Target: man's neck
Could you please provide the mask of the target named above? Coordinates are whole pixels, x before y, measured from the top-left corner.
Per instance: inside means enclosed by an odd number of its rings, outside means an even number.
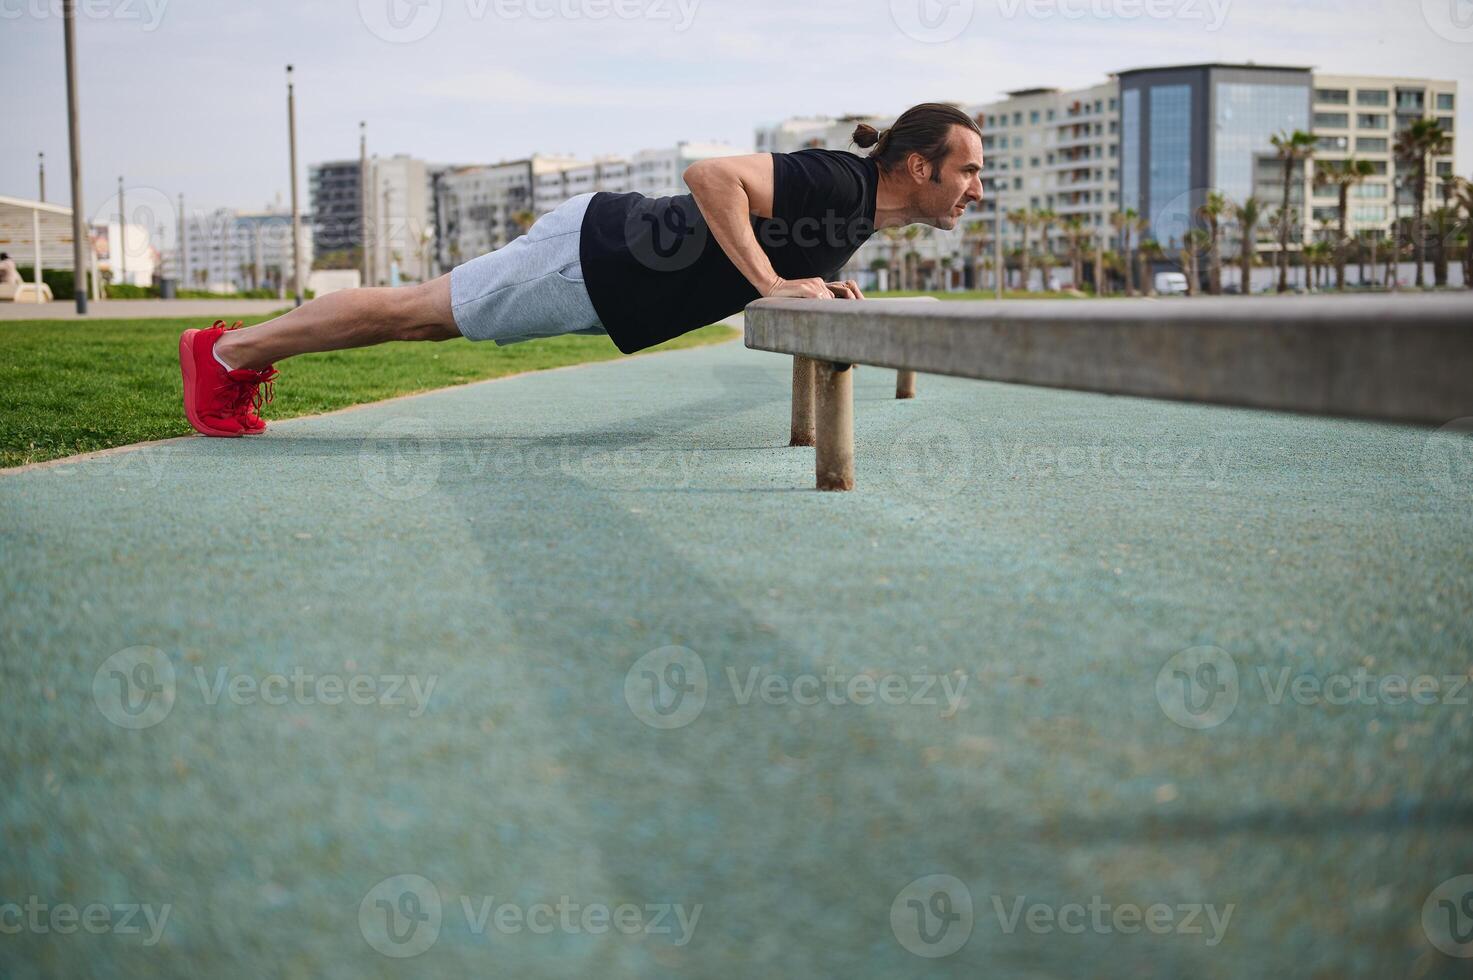
[[[907,205],[906,197],[887,174],[881,169],[876,192],[876,201],[875,224],[876,230],[903,226],[914,223],[915,219]]]

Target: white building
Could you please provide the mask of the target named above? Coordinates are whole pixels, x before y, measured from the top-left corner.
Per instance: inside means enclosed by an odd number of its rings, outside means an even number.
[[[740,150],[724,142],[680,142],[675,147],[642,150],[634,154],[630,162],[629,190],[654,198],[687,194],[689,189],[684,180],[684,172],[697,160],[739,154]]]
[[[430,171],[425,162],[404,154],[388,157],[373,156],[369,161],[368,228],[366,238],[369,251],[371,285],[388,285],[403,281],[424,281],[432,276],[435,229],[431,214],[432,188]]]
[[[268,288],[281,296],[294,289],[291,214],[283,210],[244,211],[219,209],[213,212],[188,214],[185,221],[187,248],[184,252],[180,287],[226,293]],[[310,272],[313,252],[313,225],[310,216],[303,216],[301,252],[304,272]],[[129,249],[129,272],[132,277],[133,251]]]

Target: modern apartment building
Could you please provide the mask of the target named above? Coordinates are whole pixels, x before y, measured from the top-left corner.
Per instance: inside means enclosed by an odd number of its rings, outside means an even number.
[[[185,222],[187,248],[184,254],[183,287],[227,293],[255,289],[271,289],[283,294],[292,288],[292,226],[290,210],[279,207],[260,211],[243,211],[224,209],[187,216]],[[307,257],[313,255],[315,223],[310,216],[304,216],[302,226],[304,266],[311,267]]]
[[[1457,94],[1455,82],[1408,78],[1315,74],[1312,101],[1312,125],[1318,141],[1314,159],[1340,161],[1353,157],[1370,163],[1374,174],[1350,191],[1348,230],[1350,234],[1382,234],[1398,216],[1409,217],[1415,205],[1415,168],[1395,159],[1395,135],[1419,118],[1434,118],[1445,132],[1453,134]],[[1338,190],[1331,185],[1313,188],[1311,221],[1321,231],[1335,228],[1338,221]],[[1426,206],[1432,208],[1442,204],[1443,179],[1453,175],[1452,145],[1447,154],[1432,159]]]
[[[741,151],[728,144],[721,142],[682,142],[673,147],[641,150],[630,159],[629,190],[651,197],[663,197],[690,193],[684,179],[684,174],[691,164],[699,160],[716,157],[733,155]]]
[[[1269,140],[1280,131],[1306,130],[1318,138],[1315,160],[1342,160],[1352,155],[1370,161],[1376,173],[1351,193],[1350,232],[1388,235],[1400,203],[1402,218],[1410,215],[1413,202],[1412,169],[1394,159],[1395,134],[1417,118],[1434,118],[1452,136],[1457,95],[1454,81],[1318,74],[1306,67],[1200,64],[1126,70],[1085,89],[1030,88],[1010,92],[1002,100],[965,106],[983,130],[986,201],[963,221],[963,226],[982,221],[990,232],[999,225],[1004,249],[1019,247],[1024,231],[1006,216],[1023,209],[1052,211],[1060,220],[1079,218],[1090,232],[1113,244],[1110,215],[1131,208],[1149,222],[1148,234],[1167,248],[1178,247],[1196,209],[1212,189],[1239,203],[1252,194],[1264,202],[1265,220],[1283,197],[1283,166]],[[854,150],[849,135],[860,120],[884,129],[893,116],[798,117],[756,130],[758,151],[787,152],[809,146]],[[1295,168],[1289,198],[1302,230],[1290,248],[1333,233],[1339,218],[1335,189],[1314,186],[1314,161]],[[904,246],[928,263],[950,253],[954,269],[967,246],[967,234],[928,232]],[[1452,146],[1434,160],[1426,206],[1442,203],[1442,179],[1452,175]],[[890,246],[878,236],[855,256],[846,272],[861,276]],[[1258,247],[1267,253],[1278,249],[1267,220],[1259,226]],[[1055,252],[1062,253],[1063,228],[1056,224],[1051,236]],[[1030,246],[1038,241],[1038,231],[1029,230]]]
[[[315,164],[309,167],[309,198],[312,215],[313,259],[321,262],[334,253],[348,252],[358,247],[362,240],[362,177],[360,160],[354,159]]]

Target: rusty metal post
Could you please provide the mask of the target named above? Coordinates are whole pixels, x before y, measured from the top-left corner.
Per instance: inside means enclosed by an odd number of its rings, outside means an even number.
[[[793,362],[791,423],[790,446],[814,446],[814,389],[815,363],[812,359],[794,355]]]
[[[916,371],[901,370],[897,372],[896,385],[896,399],[913,399],[916,394]]]
[[[854,489],[853,388],[853,365],[819,361],[816,366],[814,387],[816,392],[816,486],[820,491],[848,491]]]

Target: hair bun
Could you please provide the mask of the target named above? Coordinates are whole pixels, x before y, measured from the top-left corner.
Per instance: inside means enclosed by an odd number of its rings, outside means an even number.
[[[852,141],[861,148],[868,148],[877,144],[880,139],[880,132],[875,128],[867,124],[860,123],[853,132]]]

